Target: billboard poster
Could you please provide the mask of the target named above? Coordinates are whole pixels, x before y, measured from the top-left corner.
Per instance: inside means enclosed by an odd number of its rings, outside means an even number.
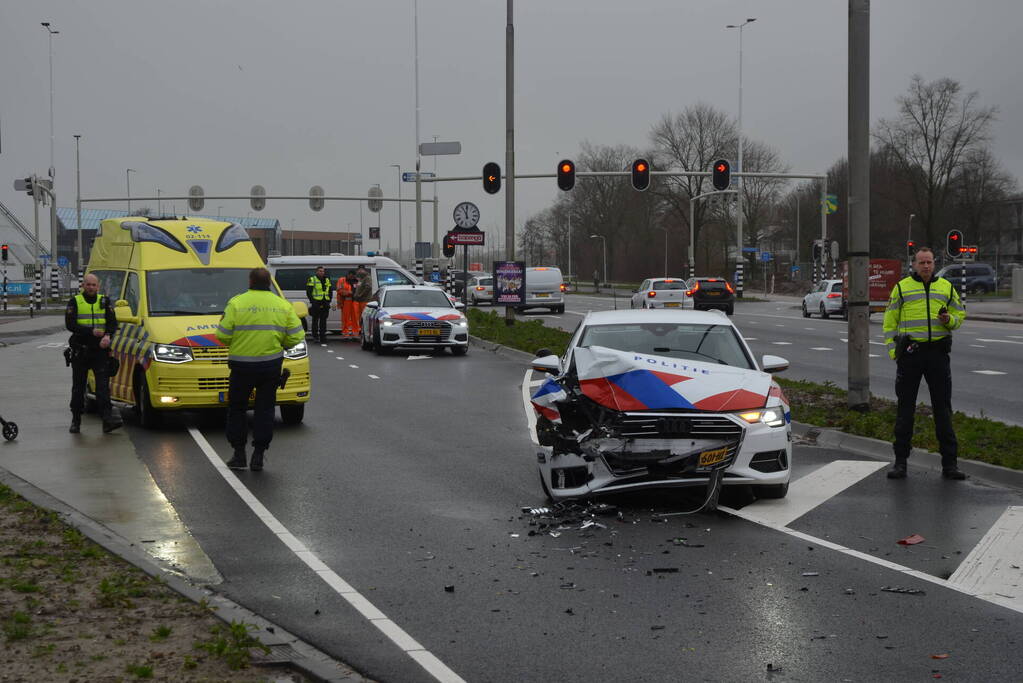
[[[519,305],[525,303],[525,284],[526,270],[524,261],[494,261],[494,305]]]

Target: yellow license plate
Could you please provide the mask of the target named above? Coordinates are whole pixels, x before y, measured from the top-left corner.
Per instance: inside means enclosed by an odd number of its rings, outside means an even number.
[[[422,329],[418,330],[418,336],[439,336],[442,330],[438,329],[433,329],[427,328],[429,329]]]
[[[680,303],[676,302],[665,302],[664,306],[667,307],[678,307]]]
[[[699,467],[705,467],[710,466],[721,462],[727,458],[727,447],[701,452],[699,456]]]
[[[538,298],[545,298],[550,297],[550,293],[537,293],[535,296]]]

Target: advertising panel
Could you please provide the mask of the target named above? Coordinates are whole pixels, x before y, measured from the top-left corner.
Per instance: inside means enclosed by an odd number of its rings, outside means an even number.
[[[525,302],[526,269],[524,261],[494,261],[494,305],[519,305]]]

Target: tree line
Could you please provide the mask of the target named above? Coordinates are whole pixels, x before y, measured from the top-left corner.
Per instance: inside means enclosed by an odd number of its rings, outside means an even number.
[[[871,255],[881,257],[904,256],[910,234],[917,246],[942,247],[947,229],[962,228],[968,243],[981,245],[981,260],[994,262],[994,250],[1013,229],[1019,232],[1019,213],[1007,210],[1018,184],[999,162],[991,148],[991,128],[997,116],[997,107],[983,105],[977,92],[964,92],[959,82],[947,77],[928,82],[917,74],[897,101],[896,115],[876,122],[872,129],[871,176]],[[648,192],[636,192],[625,178],[615,176],[580,178],[573,190],[559,194],[553,204],[527,219],[519,235],[519,254],[531,265],[557,265],[568,273],[571,243],[571,272],[586,280],[594,270],[603,272],[603,240],[590,237],[597,234],[605,239],[609,280],[632,281],[663,274],[666,252],[668,276],[686,273],[690,232],[694,235],[697,273],[732,276],[735,254],[737,202],[734,194],[699,198],[690,210],[690,199],[713,191],[709,177],[653,176]],[[582,143],[575,163],[578,171],[624,171],[639,156],[650,159],[653,170],[708,170],[717,158],[736,160],[739,138],[736,120],[708,103],[696,103],[677,113],[667,113],[651,127],[646,148]],[[742,184],[743,246],[772,252],[771,272],[788,275],[792,264],[808,262],[812,238],[820,236],[820,182],[748,177]],[[847,192],[848,162],[840,158],[827,171],[827,192],[838,195],[839,211],[827,216],[827,240],[839,242],[840,259],[844,258],[848,232]],[[780,151],[765,141],[743,137],[743,171],[784,174],[791,171]]]

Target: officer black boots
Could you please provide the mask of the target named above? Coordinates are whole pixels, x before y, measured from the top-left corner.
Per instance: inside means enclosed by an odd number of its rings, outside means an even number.
[[[263,463],[264,453],[263,449],[257,448],[253,451],[249,467],[251,471],[261,471],[263,468]]]
[[[69,433],[76,434],[80,433],[81,423],[81,413],[74,412],[76,413],[72,413],[72,419],[71,424],[69,428]]]
[[[892,468],[892,469],[887,472],[887,478],[892,479],[904,479],[907,475],[907,465],[906,460],[896,459]]]
[[[243,446],[239,447],[235,447],[233,457],[227,463],[227,467],[234,469],[245,469],[247,465],[247,458],[245,448],[246,447]]]
[[[118,418],[112,417],[102,420],[102,429],[103,433],[109,433],[123,426],[123,422]]]

